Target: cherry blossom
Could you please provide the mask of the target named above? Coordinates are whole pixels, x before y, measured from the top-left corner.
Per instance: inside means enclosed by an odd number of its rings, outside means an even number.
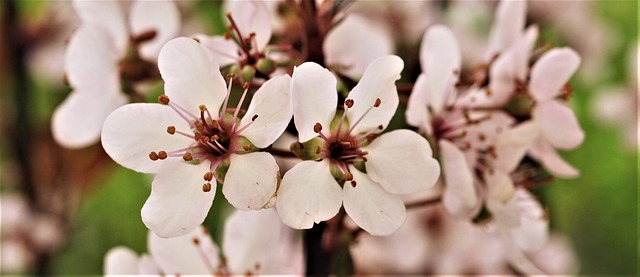
[[[167,43],[162,49],[159,56],[159,68],[165,83],[165,94],[159,97],[160,104],[129,104],[114,111],[105,122],[102,134],[102,142],[107,153],[117,162],[124,166],[140,172],[156,174],[152,186],[151,194],[142,210],[142,219],[147,226],[162,237],[176,236],[187,233],[200,224],[206,216],[214,198],[217,183],[224,184],[222,191],[230,203],[239,209],[261,209],[271,206],[279,178],[278,167],[272,155],[258,150],[270,146],[285,129],[291,117],[289,90],[290,77],[286,75],[275,77],[264,83],[255,93],[247,109],[242,107],[250,86],[245,83],[243,94],[236,108],[230,108],[228,104],[233,79],[231,75],[228,86],[220,73],[218,64],[210,51],[192,39],[178,38]]]

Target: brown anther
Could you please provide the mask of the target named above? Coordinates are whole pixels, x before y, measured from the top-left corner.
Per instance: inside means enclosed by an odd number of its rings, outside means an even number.
[[[383,130],[384,128],[384,126],[383,125],[379,125],[378,128],[379,130]]]
[[[252,150],[250,149],[252,148],[251,145],[247,145],[249,144],[245,145],[244,144],[243,149],[246,151]]]
[[[194,135],[194,139],[195,141],[199,141],[202,137],[203,136],[199,133],[195,133]]]
[[[198,238],[193,238],[193,240],[192,240],[195,245],[199,245],[200,242]]]
[[[320,123],[316,123],[313,128],[314,132],[316,133],[320,133],[322,130],[322,125]]]
[[[213,120],[211,123],[211,125],[214,129],[218,129],[219,127],[220,126],[218,121],[217,120]]]
[[[249,34],[249,37],[252,38],[256,37],[256,33],[254,32],[253,32]]]
[[[231,34],[229,33],[224,33],[223,37],[224,37],[225,40],[227,40],[231,39]]]
[[[203,124],[200,122],[196,122],[195,125],[196,125],[196,129],[199,131],[203,131],[204,129],[204,124]]]
[[[354,103],[353,99],[346,99],[344,103],[348,108],[352,108],[352,107]]]
[[[198,39],[199,38],[194,37],[192,39],[198,43],[202,42]]]
[[[255,121],[258,117],[258,115],[254,115],[251,119],[253,121]]]
[[[235,78],[236,76],[236,74],[232,73],[228,74],[227,73],[227,78]]]
[[[369,134],[368,136],[367,134],[366,140],[367,138],[367,142],[369,142],[369,143],[373,141],[375,139],[375,135],[373,134]]]
[[[380,98],[376,98],[374,105],[374,107],[379,107],[381,104],[381,100]]]
[[[343,178],[347,181],[351,181],[353,180],[353,176],[350,172],[346,172],[345,174],[344,172]]]
[[[155,152],[150,152],[149,154],[149,158],[153,161],[155,161],[159,159],[158,154]]]
[[[357,184],[355,180],[352,180],[350,183],[353,188],[355,188]]]
[[[203,143],[208,143],[210,141],[210,137],[206,136],[203,136],[201,140]]]
[[[193,158],[190,152],[186,152],[183,156],[183,160],[186,161],[192,161],[193,159]]]
[[[210,139],[212,141],[218,140],[219,138],[219,136],[215,134],[211,136]]]
[[[163,160],[167,158],[168,156],[166,152],[164,151],[159,151],[158,154],[158,158],[161,160]]]
[[[316,154],[320,154],[322,151],[321,147],[319,146],[317,146],[316,150]]]
[[[168,126],[167,129],[167,133],[171,134],[171,135],[175,134],[176,130],[175,126]]]
[[[206,111],[207,109],[205,105],[199,105],[199,110],[202,112]]]
[[[213,178],[213,173],[211,172],[206,172],[203,177],[205,181],[209,181],[208,182],[212,180]]]
[[[250,87],[250,83],[249,82],[245,82],[243,85],[243,89],[246,90]]]
[[[166,105],[168,105],[170,102],[170,100],[168,96],[164,95],[160,95],[158,98],[158,100],[161,104]]]
[[[203,184],[202,188],[203,192],[210,192],[212,188],[212,187],[211,183],[207,183]]]

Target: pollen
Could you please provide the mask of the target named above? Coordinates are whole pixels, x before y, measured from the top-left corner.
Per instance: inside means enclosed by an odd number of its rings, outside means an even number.
[[[168,96],[164,95],[160,95],[158,98],[159,103],[163,104],[164,105],[168,105],[170,102],[170,100]]]

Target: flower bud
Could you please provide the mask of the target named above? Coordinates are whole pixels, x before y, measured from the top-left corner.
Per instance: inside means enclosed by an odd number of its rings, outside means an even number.
[[[254,67],[252,66],[247,65],[243,67],[241,71],[240,76],[242,82],[246,82],[251,83],[255,75],[256,71]]]
[[[261,58],[257,61],[256,66],[257,70],[266,75],[270,75],[276,68],[274,62],[267,58]]]
[[[517,94],[507,103],[506,108],[509,113],[516,116],[525,116],[530,114],[533,106],[533,103],[529,96],[521,94]]]

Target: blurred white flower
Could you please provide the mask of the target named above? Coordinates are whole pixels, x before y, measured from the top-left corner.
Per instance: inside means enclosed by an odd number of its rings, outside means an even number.
[[[272,78],[260,87],[246,110],[241,107],[248,90],[248,83],[244,87],[244,93],[235,109],[227,108],[232,82],[232,77],[227,88],[218,66],[210,51],[190,38],[177,38],[167,43],[161,51],[158,62],[161,75],[165,82],[165,94],[159,97],[160,104],[130,104],[117,109],[106,119],[102,134],[102,143],[107,153],[117,162],[124,166],[143,173],[155,173],[151,194],[142,210],[142,218],[147,227],[163,238],[185,234],[202,223],[208,212],[215,194],[216,180],[224,185],[222,191],[230,203],[239,209],[261,209],[272,205],[279,177],[278,167],[273,157],[268,153],[255,151],[269,146],[281,135],[289,122],[292,114],[289,93],[290,76],[284,75]]]

